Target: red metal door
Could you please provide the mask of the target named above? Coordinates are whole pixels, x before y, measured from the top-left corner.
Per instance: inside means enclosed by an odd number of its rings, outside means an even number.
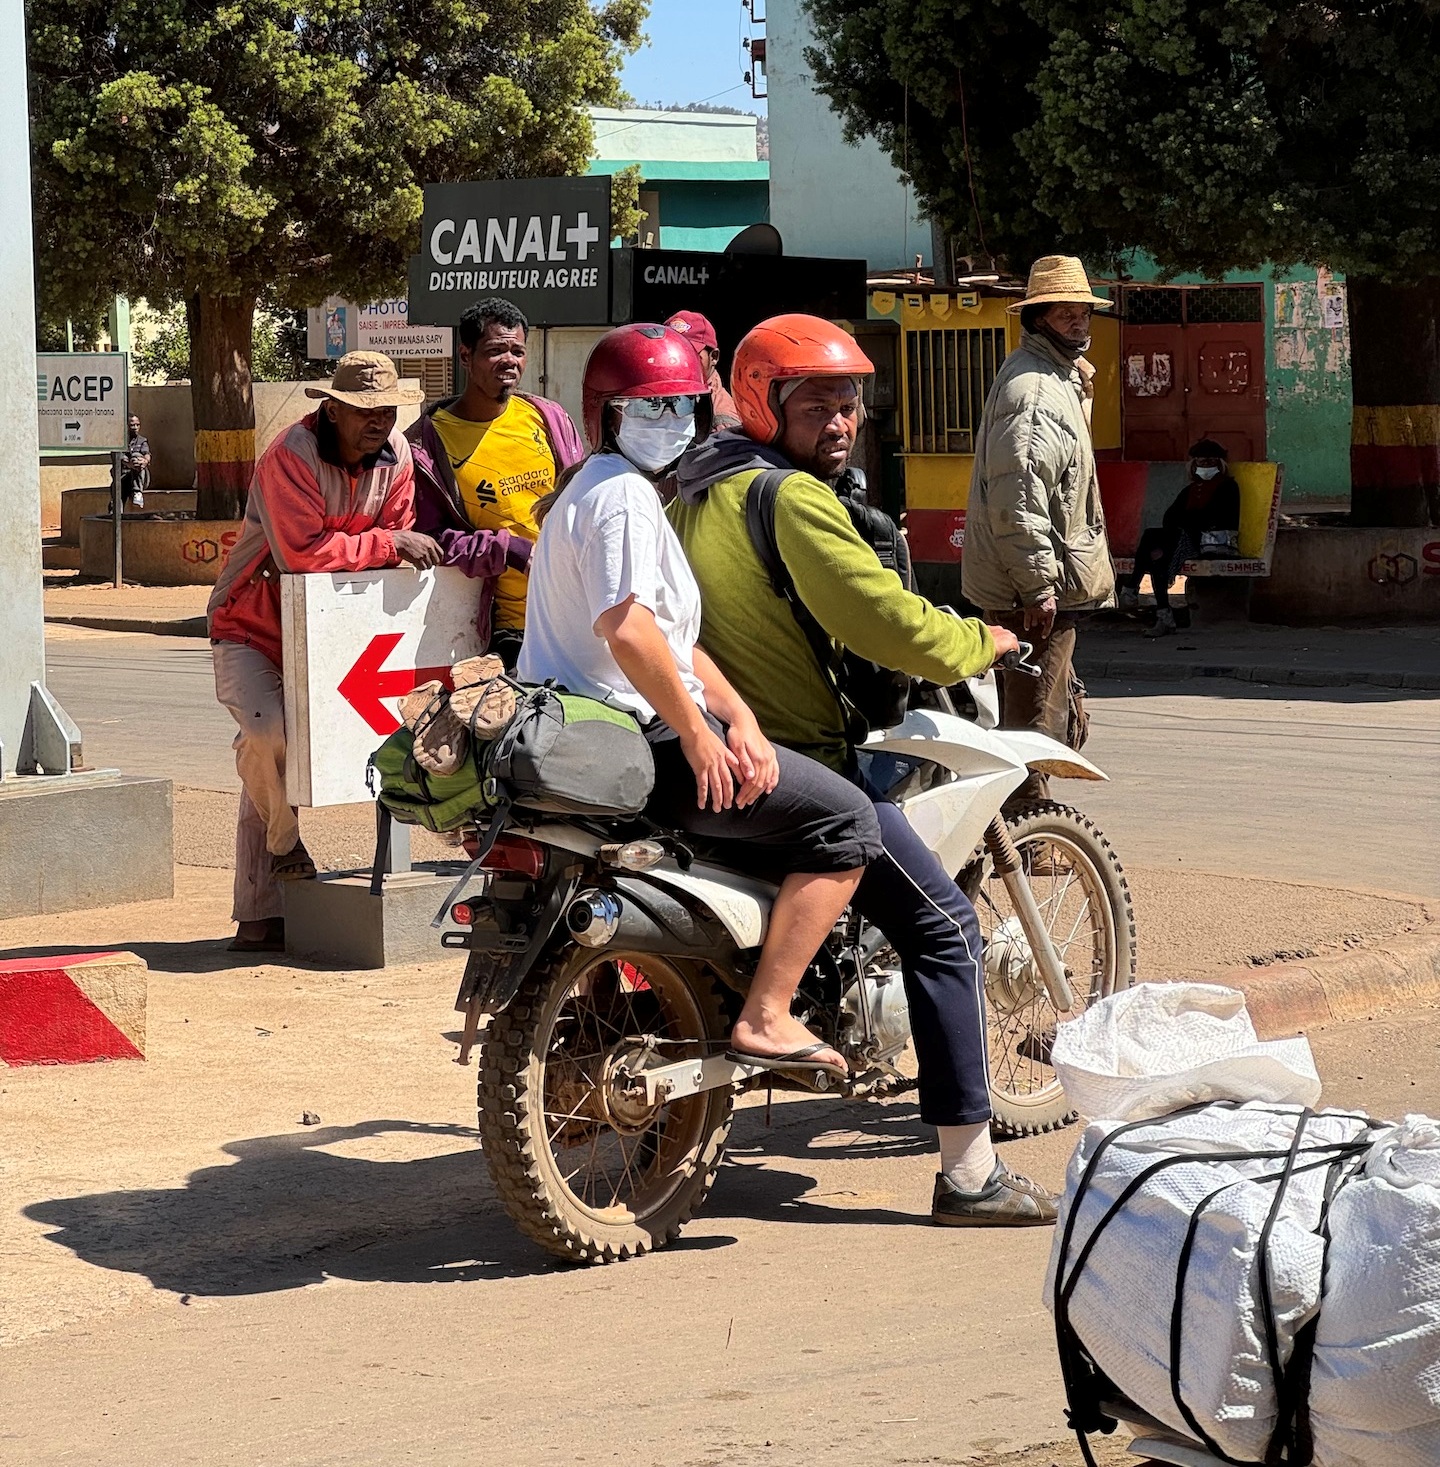
[[[1263,287],[1262,286],[1129,287],[1124,291],[1121,360],[1124,458],[1131,460],[1184,461],[1191,443],[1207,435],[1222,441],[1235,461],[1265,458],[1265,413]]]
[[[1264,329],[1262,324],[1199,324],[1185,328],[1188,376],[1187,411],[1191,442],[1206,436],[1224,444],[1232,461],[1259,461],[1265,459]]]
[[[1129,460],[1169,460],[1184,457],[1189,441],[1186,437],[1186,358],[1183,327],[1179,324],[1126,326],[1122,329],[1122,357],[1121,368],[1124,457]]]

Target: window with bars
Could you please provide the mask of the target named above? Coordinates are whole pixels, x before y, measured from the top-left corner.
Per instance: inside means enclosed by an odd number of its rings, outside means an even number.
[[[1182,325],[1248,323],[1263,321],[1263,287],[1256,285],[1231,286],[1159,287],[1127,287],[1123,292],[1122,313],[1126,325]]]
[[[988,391],[1007,352],[1004,327],[968,329],[935,329],[906,332],[907,374],[906,444],[909,453],[974,453],[974,436]]]

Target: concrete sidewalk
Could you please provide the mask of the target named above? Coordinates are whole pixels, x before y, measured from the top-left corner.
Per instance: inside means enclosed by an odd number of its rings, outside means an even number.
[[[106,582],[85,581],[53,572],[45,577],[44,614],[47,623],[66,624],[106,631],[201,637],[206,636],[205,609],[210,590],[207,586],[158,587],[127,584],[118,589]]]
[[[1097,617],[1081,629],[1077,649],[1077,668],[1083,678],[1152,682],[1214,678],[1232,679],[1273,686],[1334,687],[1362,685],[1440,692],[1440,628],[1422,626],[1346,628],[1294,628],[1239,622],[1208,625],[1199,620],[1190,628],[1164,638],[1145,638],[1141,622],[1116,616]]]

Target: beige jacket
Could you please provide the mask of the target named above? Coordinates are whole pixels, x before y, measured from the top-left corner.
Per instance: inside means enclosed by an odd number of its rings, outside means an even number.
[[[1019,347],[1004,360],[987,400],[976,439],[976,453],[967,511],[961,587],[967,599],[986,610],[1001,611],[1055,597],[1061,610],[1093,609],[1113,600],[1114,574],[1109,552],[1089,424],[1086,375],[1038,333],[1025,332]]]

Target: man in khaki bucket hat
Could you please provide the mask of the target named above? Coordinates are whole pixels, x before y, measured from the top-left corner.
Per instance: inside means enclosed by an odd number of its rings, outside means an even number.
[[[397,409],[424,400],[420,384],[401,380],[393,363],[383,354],[360,351],[342,357],[330,382],[305,389],[321,406],[274,439],[255,465],[242,529],[218,579],[207,608],[217,695],[239,726],[234,745],[242,790],[237,831],[234,909],[236,951],[264,952],[284,950],[282,881],[315,877],[316,869],[300,837],[297,811],[289,805],[285,789],[286,753],[279,576],[284,573],[356,571],[410,564],[421,568],[438,564],[442,555],[436,541],[414,531],[413,470],[408,442],[397,427]]]
[[[1033,644],[1042,675],[1037,679],[1002,671],[1002,725],[1009,728],[1033,728],[1063,742],[1078,740],[1084,723],[1073,666],[1077,626],[1085,614],[1113,601],[1114,583],[1089,424],[1092,368],[1083,356],[1090,343],[1092,314],[1113,304],[1093,292],[1081,260],[1053,254],[1034,261],[1025,296],[1008,308],[1021,317],[1021,345],[1002,362],[977,430],[962,566],[964,596],[982,608],[987,622],[1005,627]],[[1016,803],[1048,798],[1048,778],[1034,772],[1011,798]]]

